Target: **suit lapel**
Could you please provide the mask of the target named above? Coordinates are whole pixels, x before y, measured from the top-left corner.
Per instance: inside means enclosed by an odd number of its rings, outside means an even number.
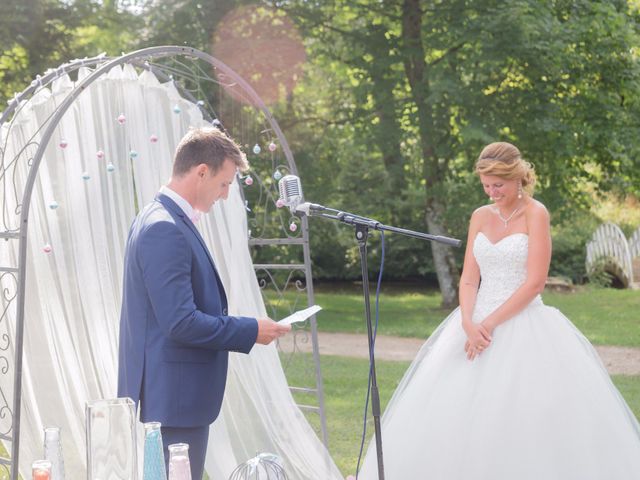
[[[187,218],[184,212],[172,199],[167,196],[159,193],[156,198],[162,205],[174,215],[180,217],[180,218],[196,237],[205,251],[219,281],[220,279],[215,263],[207,246],[199,231],[197,229],[191,220],[192,219]]]

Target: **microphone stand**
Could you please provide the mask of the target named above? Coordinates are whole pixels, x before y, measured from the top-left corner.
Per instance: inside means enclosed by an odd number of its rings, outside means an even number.
[[[432,235],[396,227],[385,225],[375,220],[350,213],[336,210],[316,204],[308,204],[308,210],[298,212],[311,216],[318,216],[342,222],[355,227],[355,236],[358,243],[361,263],[362,278],[369,351],[371,382],[371,407],[374,423],[377,459],[378,473],[378,480],[385,480],[382,447],[381,423],[380,421],[381,413],[379,393],[376,376],[373,331],[371,319],[367,253],[367,241],[370,230],[388,231],[412,237],[441,243],[457,247],[461,245],[460,240],[442,236]],[[335,213],[323,213],[328,211]]]

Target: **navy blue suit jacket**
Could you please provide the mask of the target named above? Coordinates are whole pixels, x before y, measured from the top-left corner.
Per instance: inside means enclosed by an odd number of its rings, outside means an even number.
[[[195,427],[212,423],[219,414],[225,388],[229,351],[249,352],[256,341],[258,326],[255,318],[228,316],[226,296],[212,258],[200,234],[178,205],[165,195],[159,194],[154,201],[142,210],[132,224],[127,242],[125,256],[119,347],[118,396],[131,398],[140,405],[141,421],[158,421],[168,427]]]

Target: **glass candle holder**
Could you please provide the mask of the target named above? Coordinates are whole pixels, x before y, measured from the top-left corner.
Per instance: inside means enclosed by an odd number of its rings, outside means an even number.
[[[188,452],[189,445],[185,443],[171,444],[168,448],[170,456],[169,463],[169,480],[192,480],[190,464]]]
[[[149,422],[144,424],[145,433],[143,467],[143,480],[167,480],[161,432],[161,424],[158,422]]]
[[[32,480],[51,480],[51,462],[47,460],[35,460],[32,465]]]

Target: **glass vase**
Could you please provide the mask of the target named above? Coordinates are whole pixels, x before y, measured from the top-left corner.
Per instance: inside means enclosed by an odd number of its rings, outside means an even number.
[[[51,480],[64,480],[65,475],[64,470],[64,465],[61,442],[60,429],[59,427],[46,427],[44,430],[44,458],[51,462]]]
[[[86,408],[87,469],[88,473],[87,480],[138,480],[136,436],[135,426],[137,421],[134,402],[129,398],[117,398],[119,399],[101,400],[88,402]]]
[[[192,480],[190,464],[188,452],[189,445],[185,443],[171,444],[168,448],[170,456],[169,463],[169,480]]]
[[[143,470],[143,480],[167,480],[165,460],[164,459],[163,445],[161,433],[161,424],[158,422],[149,422],[144,424],[145,432]]]

